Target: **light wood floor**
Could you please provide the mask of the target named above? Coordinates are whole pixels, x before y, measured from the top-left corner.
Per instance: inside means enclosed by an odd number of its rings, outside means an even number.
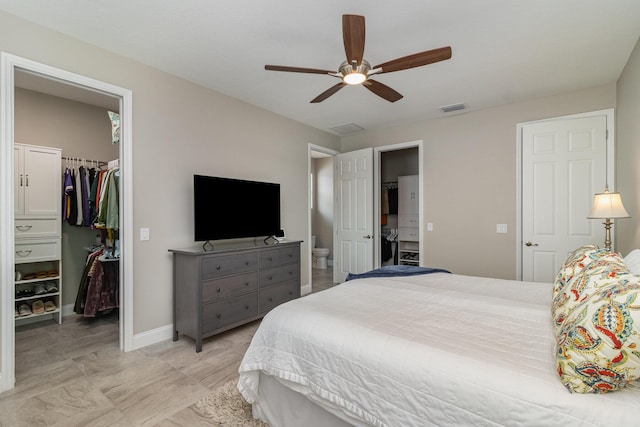
[[[141,426],[179,426],[212,425],[194,411],[193,404],[230,379],[237,379],[237,368],[259,324],[259,320],[203,341],[203,351],[196,354],[193,340],[182,336],[176,343],[170,340],[127,353],[118,350],[118,328],[117,315],[89,320],[79,317],[65,317],[61,326],[51,321],[16,328],[16,387],[0,395],[0,427],[19,426]],[[323,270],[313,269],[313,293],[333,286],[331,269]]]

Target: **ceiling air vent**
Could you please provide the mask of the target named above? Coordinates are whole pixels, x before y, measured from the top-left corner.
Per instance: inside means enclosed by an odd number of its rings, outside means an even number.
[[[440,108],[442,111],[446,113],[455,111],[462,110],[466,108],[464,104],[463,103],[459,103],[457,104],[453,104],[441,107]]]
[[[343,135],[345,135],[355,133],[364,130],[364,128],[356,124],[352,123],[349,123],[345,124],[339,125],[329,128]]]

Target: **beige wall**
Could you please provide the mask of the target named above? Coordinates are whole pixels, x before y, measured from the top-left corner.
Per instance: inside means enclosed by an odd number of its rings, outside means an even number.
[[[314,159],[316,185],[314,193],[314,202],[312,232],[316,237],[316,247],[328,248],[330,252],[328,259],[333,259],[333,223],[334,219],[333,186],[333,157]]]
[[[424,232],[425,250],[424,259],[427,266],[446,268],[459,274],[516,279],[516,127],[518,123],[615,107],[616,94],[615,83],[588,90],[441,118],[342,138],[342,152],[351,151],[370,146],[380,146],[423,139],[424,189],[425,222],[434,223],[434,232]],[[497,223],[508,225],[508,234],[496,234]]]
[[[15,93],[14,137],[16,142],[60,148],[63,150],[61,156],[108,161],[119,157],[119,146],[111,143],[111,123],[106,109],[18,88]],[[74,305],[87,254],[84,248],[95,242],[97,232],[89,228],[72,226],[63,221],[62,231],[63,287],[63,305]],[[63,170],[67,161],[63,161]]]
[[[133,61],[0,12],[0,50],[133,90],[133,176],[122,179],[133,179],[133,192],[134,274],[133,292],[135,300],[133,326],[135,334],[167,326],[172,322],[171,257],[167,249],[193,246],[192,199],[192,177],[194,173],[278,182],[282,185],[282,224],[289,238],[304,240],[308,234],[307,207],[307,173],[308,143],[338,149],[339,141],[337,137],[204,88]],[[307,270],[309,255],[304,244],[302,254],[302,285],[308,283]],[[137,238],[139,227],[150,227],[150,240],[140,242]]]
[[[631,217],[632,218],[617,220],[615,226],[616,246],[624,255],[633,249],[640,248],[640,39],[634,49],[622,73],[617,85],[617,113],[616,117],[617,137],[617,154],[616,159],[618,166],[616,173],[616,190],[621,192],[624,204]]]

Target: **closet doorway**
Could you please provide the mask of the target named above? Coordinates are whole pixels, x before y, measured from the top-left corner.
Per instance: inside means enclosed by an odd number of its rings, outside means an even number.
[[[66,102],[106,106],[120,114],[120,148],[113,149],[108,156],[118,158],[120,170],[119,217],[121,264],[118,275],[119,289],[119,348],[125,351],[132,350],[133,328],[132,319],[133,307],[132,276],[132,239],[131,178],[129,174],[131,159],[131,106],[132,94],[130,90],[118,87],[11,55],[2,52],[2,83],[0,104],[2,123],[2,131],[0,145],[0,156],[2,167],[0,181],[2,209],[1,214],[0,233],[3,237],[0,247],[0,270],[2,277],[2,315],[0,319],[1,377],[0,392],[15,387],[15,359],[20,356],[15,353],[14,282],[15,278],[14,251],[14,198],[13,159],[14,143],[22,143],[18,138],[26,133],[18,131],[20,120],[25,120],[23,112],[17,110],[15,106],[25,106],[24,100],[31,102]],[[59,303],[64,315],[73,313],[73,304],[64,298]],[[84,157],[80,155],[62,153],[63,157]],[[114,158],[96,158],[101,156],[88,159],[106,161]],[[43,141],[36,144],[42,146],[53,145]],[[73,235],[78,230],[71,230],[67,238]]]

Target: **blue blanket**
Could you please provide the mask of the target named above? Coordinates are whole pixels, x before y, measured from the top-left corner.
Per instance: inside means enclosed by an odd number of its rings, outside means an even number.
[[[439,273],[439,272],[446,273],[451,273],[450,271],[436,268],[422,267],[407,265],[389,265],[391,266],[386,266],[363,273],[357,274],[349,273],[344,281],[348,281],[361,278],[378,277],[386,277],[409,276],[424,274]]]

